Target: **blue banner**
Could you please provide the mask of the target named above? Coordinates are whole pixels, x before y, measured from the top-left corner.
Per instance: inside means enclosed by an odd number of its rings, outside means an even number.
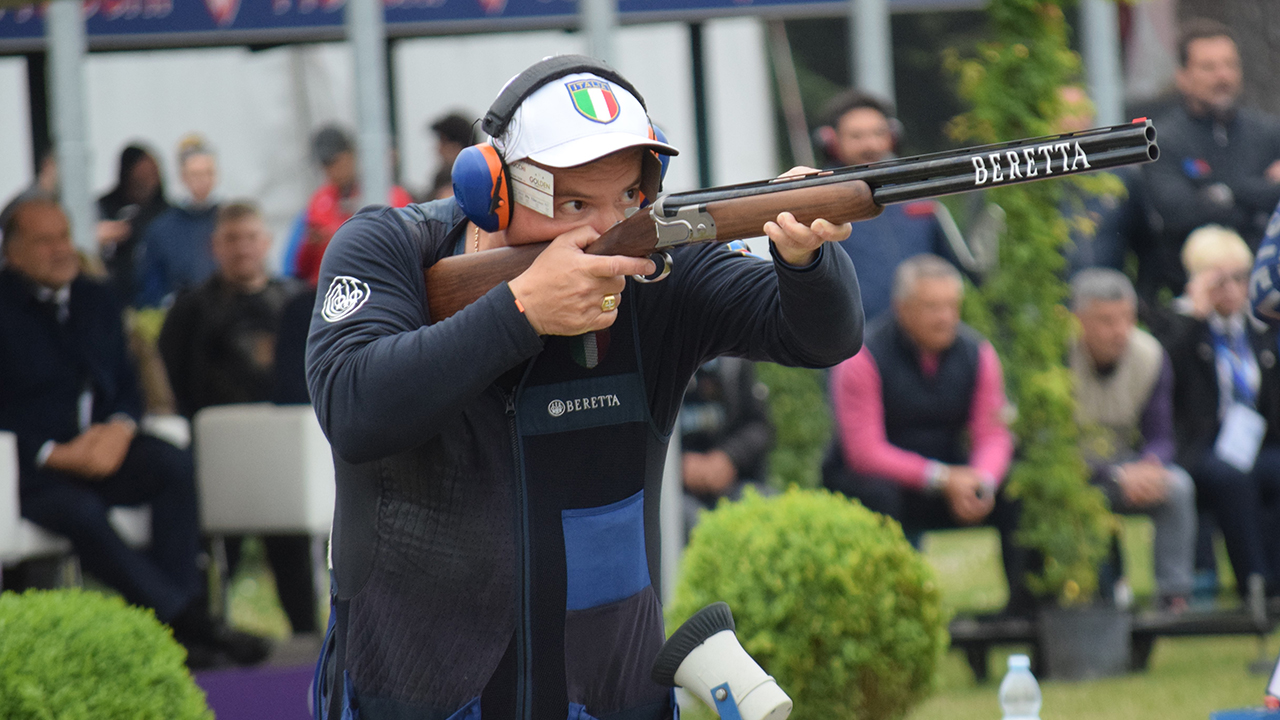
[[[344,0],[85,0],[84,9],[89,46],[94,50],[258,44],[335,40],[343,38]],[[577,0],[385,0],[388,35],[394,37],[575,27],[577,23]],[[748,14],[782,17],[837,15],[845,13],[849,0],[619,0],[619,16],[622,23],[684,21]],[[40,50],[44,43],[43,7],[32,5],[0,10],[0,55]],[[982,0],[890,0],[894,10],[939,9],[982,6]]]

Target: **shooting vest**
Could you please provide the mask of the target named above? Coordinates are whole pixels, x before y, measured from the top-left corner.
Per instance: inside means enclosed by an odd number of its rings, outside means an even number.
[[[940,355],[936,373],[926,377],[921,367],[918,349],[902,332],[891,314],[876,322],[867,335],[865,345],[875,359],[881,382],[886,438],[893,445],[947,464],[966,464],[968,457],[967,428],[976,382],[979,349],[982,338],[964,323],[958,327],[955,343]]]
[[[335,566],[335,611],[317,679],[317,708],[333,697],[330,718],[466,720],[510,716],[508,708],[482,708],[480,700],[508,650],[514,653],[515,716],[522,719],[661,720],[672,715],[672,691],[650,680],[651,665],[665,637],[661,606],[652,581],[659,576],[659,497],[667,440],[653,425],[641,370],[634,305],[625,292],[616,322],[609,330],[572,338],[549,337],[513,390],[492,385],[460,410],[458,418],[416,449],[357,466],[336,459],[339,500],[334,524]]]

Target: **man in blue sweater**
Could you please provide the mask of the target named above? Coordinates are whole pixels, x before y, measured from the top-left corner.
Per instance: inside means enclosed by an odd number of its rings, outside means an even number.
[[[943,228],[943,220],[955,226],[944,206],[932,199],[886,206],[879,216],[855,224],[849,237],[840,243],[858,270],[864,313],[869,322],[891,308],[891,288],[895,270],[903,260],[922,254],[937,254],[963,270]],[[901,130],[888,102],[857,90],[851,90],[834,97],[825,108],[828,124],[818,130],[828,156],[839,166],[858,165],[888,160],[894,157]]]
[[[184,140],[179,149],[178,158],[182,181],[191,196],[186,201],[172,206],[153,221],[147,228],[138,265],[138,294],[134,304],[139,307],[165,306],[182,290],[193,288],[212,276],[216,268],[210,244],[219,205],[210,198],[217,182],[217,166],[214,154],[199,138],[193,136]]]

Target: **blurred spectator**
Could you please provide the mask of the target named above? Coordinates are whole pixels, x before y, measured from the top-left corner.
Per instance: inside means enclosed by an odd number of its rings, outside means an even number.
[[[959,321],[964,286],[958,270],[936,255],[919,255],[901,262],[893,276],[893,311],[870,324],[862,351],[833,370],[831,389],[837,433],[822,473],[825,486],[860,500],[866,507],[897,519],[915,544],[924,530],[993,524],[1000,532],[1005,571],[1010,585],[1009,612],[1022,613],[1031,609],[1031,597],[1022,579],[1026,572],[1026,553],[1013,544],[1018,512],[1001,488],[1012,458],[1014,442],[1003,417],[1007,405],[999,359],[990,343]]]
[[[895,268],[905,259],[923,253],[932,253],[946,258],[958,267],[957,250],[967,255],[968,251],[946,207],[932,199],[886,206],[878,217],[854,223],[851,236],[840,243],[853,260],[858,276],[865,316],[869,322],[890,308],[891,284]],[[824,112],[828,124],[817,131],[827,155],[835,166],[858,165],[888,160],[895,156],[901,128],[888,102],[857,90],[850,90],[832,98]],[[951,228],[950,237],[944,228]]]
[[[275,376],[275,342],[284,306],[303,284],[293,279],[272,278],[267,269],[267,258],[272,242],[258,207],[250,202],[231,202],[219,208],[211,244],[217,272],[199,287],[180,295],[166,317],[160,337],[160,348],[180,413],[191,419],[202,408],[223,404],[269,401]],[[313,632],[316,628],[316,601],[311,570],[310,539],[307,535],[265,536],[264,542],[282,604],[295,632]],[[242,537],[226,537],[229,570],[234,575]]]
[[[5,225],[8,217],[21,201],[37,197],[59,199],[60,193],[56,148],[51,146],[45,149],[40,156],[39,169],[31,185],[13,197],[0,212],[0,228]],[[117,232],[120,224],[114,220],[99,221],[96,227],[96,237],[103,238]]]
[[[448,194],[440,195],[440,181],[442,177],[448,177],[451,173],[454,162],[459,154],[464,148],[474,145],[476,141],[475,125],[477,120],[461,110],[451,112],[432,121],[428,128],[434,134],[436,143],[436,161],[431,190],[425,200],[438,199],[452,195],[450,179]]]
[[[139,291],[135,304],[140,307],[159,306],[171,301],[176,292],[196,286],[211,276],[215,268],[210,245],[218,205],[211,197],[217,182],[216,157],[199,136],[191,135],[183,139],[178,148],[178,160],[181,180],[190,196],[158,216],[147,229],[140,251],[138,284]]]
[[[1146,221],[1144,190],[1138,172],[1128,167],[1108,170],[1124,183],[1124,193],[1096,195],[1084,192],[1074,183],[1063,183],[1063,197],[1058,206],[1068,223],[1071,244],[1064,252],[1066,260],[1065,277],[1070,278],[1085,268],[1102,267],[1123,270],[1128,250],[1148,244],[1150,229]],[[1083,131],[1094,127],[1096,121],[1092,103],[1081,86],[1069,85],[1060,88],[1059,95],[1067,113],[1059,119],[1057,131],[1062,133]]]
[[[427,194],[426,201],[442,199],[452,197],[454,193],[453,188],[452,174],[450,169],[441,169],[436,174],[433,180],[432,185]]]
[[[267,653],[266,641],[229,630],[209,617],[202,577],[197,565],[199,526],[191,454],[137,430],[142,411],[134,370],[126,352],[120,309],[110,289],[79,275],[80,261],[71,241],[69,222],[55,200],[47,196],[29,198],[16,206],[5,227],[4,268],[0,270],[0,416],[0,427],[18,435],[21,514],[31,521],[70,540],[84,570],[121,593],[128,602],[154,609],[157,618],[173,626],[175,637],[187,647],[191,666],[215,665],[225,655],[239,662],[259,662]],[[144,552],[125,545],[107,520],[110,507],[141,505],[151,506],[151,548]]]
[[[1212,511],[1222,532],[1241,593],[1248,589],[1245,580],[1255,575],[1266,579],[1269,592],[1275,593],[1277,576],[1269,563],[1280,556],[1280,533],[1275,523],[1280,509],[1280,382],[1276,375],[1277,339],[1275,331],[1263,328],[1245,312],[1252,255],[1242,237],[1222,226],[1207,226],[1192,233],[1182,250],[1183,262],[1189,277],[1186,296],[1176,304],[1181,313],[1170,323],[1166,344],[1174,370],[1174,415],[1179,464],[1191,473],[1201,502]]]
[[[56,155],[53,147],[49,147],[41,154],[39,166],[36,176],[30,185],[8,201],[0,212],[0,227],[6,225],[9,217],[19,204],[27,199],[38,197],[58,198],[59,190]]]
[[[1168,113],[1155,119],[1161,151],[1161,161],[1143,166],[1157,234],[1153,245],[1140,254],[1138,290],[1143,299],[1155,300],[1164,288],[1177,295],[1188,281],[1179,259],[1184,240],[1193,229],[1211,223],[1233,228],[1252,247],[1257,247],[1270,212],[1280,200],[1280,126],[1275,119],[1237,105],[1243,81],[1240,55],[1228,27],[1210,20],[1192,20],[1182,28],[1176,84],[1183,102]]]
[[[696,371],[685,394],[679,417],[682,458],[682,477],[684,488],[684,517],[686,534],[698,523],[700,509],[713,509],[720,498],[738,499],[747,483],[766,495],[766,461],[774,441],[774,429],[769,419],[766,405],[767,387],[756,381],[753,363],[738,358],[720,357],[705,364]]]
[[[296,256],[296,276],[313,285],[317,284],[323,254],[336,230],[358,210],[361,199],[357,179],[357,160],[353,143],[347,133],[337,127],[329,126],[318,131],[312,141],[312,154],[314,159],[324,170],[326,181],[313,195],[306,212],[306,237]],[[402,208],[413,200],[403,188],[393,186],[390,191],[389,205]]]
[[[128,145],[121,153],[117,184],[112,190],[98,200],[98,210],[100,221],[97,234],[101,255],[120,302],[128,305],[137,297],[137,256],[141,254],[146,230],[153,220],[169,208],[164,195],[161,171],[154,154],[142,145]]]
[[[1175,450],[1172,408],[1173,372],[1170,360],[1156,338],[1136,327],[1137,296],[1127,276],[1115,269],[1095,268],[1082,271],[1072,279],[1072,309],[1080,323],[1080,334],[1070,349],[1069,363],[1075,382],[1076,420],[1082,431],[1082,452],[1092,471],[1091,481],[1103,490],[1115,512],[1150,515],[1155,528],[1154,565],[1160,607],[1174,611],[1186,610],[1192,588],[1193,559],[1196,534],[1195,490],[1189,475],[1173,463]]]

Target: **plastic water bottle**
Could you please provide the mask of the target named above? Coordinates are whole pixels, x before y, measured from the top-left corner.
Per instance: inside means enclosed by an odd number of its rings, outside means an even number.
[[[1041,706],[1041,692],[1037,681],[1030,669],[1030,661],[1027,655],[1018,654],[1008,657],[1008,670],[999,688],[999,700],[1004,720],[1039,720],[1039,713]]]

